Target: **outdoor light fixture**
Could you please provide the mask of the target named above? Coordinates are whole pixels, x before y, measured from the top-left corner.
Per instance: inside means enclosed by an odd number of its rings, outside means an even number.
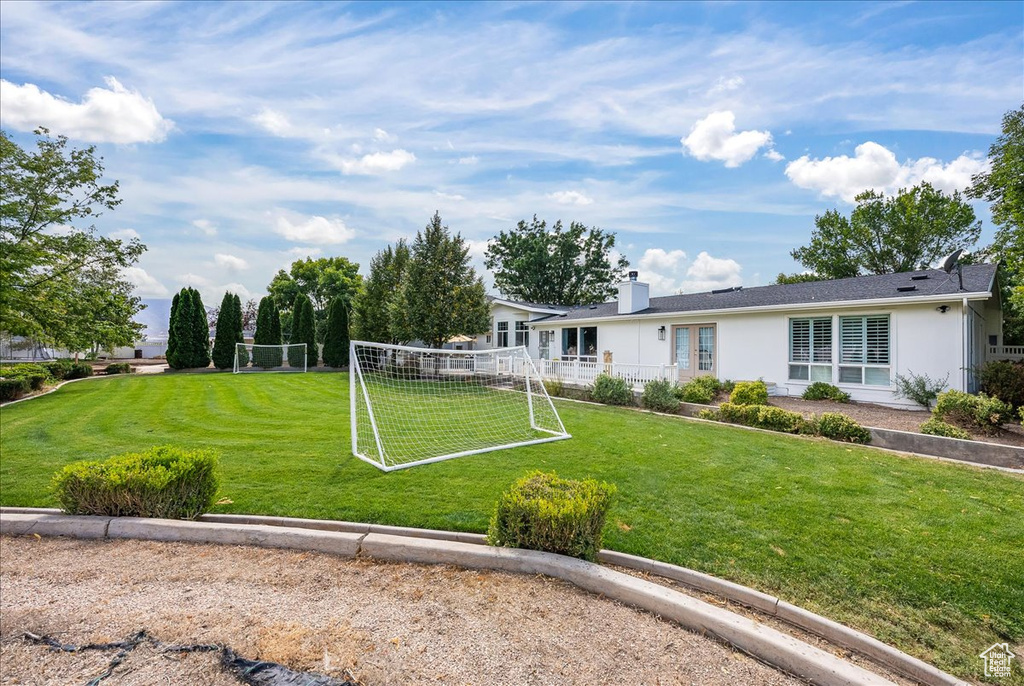
[[[666,339],[666,327],[663,325],[659,327],[658,332],[658,340],[663,341]]]
[[[950,309],[950,306],[946,305],[941,305],[936,308],[936,310],[941,313],[944,314]]]

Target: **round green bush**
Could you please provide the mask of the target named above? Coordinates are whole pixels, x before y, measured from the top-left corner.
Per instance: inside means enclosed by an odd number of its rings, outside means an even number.
[[[818,435],[834,440],[839,441],[864,444],[869,442],[871,437],[868,430],[846,415],[838,413],[823,413],[817,420],[817,431]]]
[[[1002,360],[989,362],[982,366],[978,376],[980,384],[980,389],[988,395],[996,398],[1014,407],[1024,407],[1024,361],[1010,361]]]
[[[600,374],[595,380],[591,393],[593,399],[597,402],[613,405],[634,405],[633,391],[625,379],[604,374]]]
[[[644,390],[641,399],[641,405],[646,408],[658,412],[673,413],[679,408],[679,399],[675,396],[672,382],[663,379],[650,381],[644,386]]]
[[[919,429],[922,434],[969,440],[971,437],[969,433],[960,428],[940,420],[933,417],[920,425]]]
[[[677,387],[676,394],[679,399],[684,402],[699,404],[710,404],[721,389],[723,384],[715,377],[710,375],[703,375],[695,378],[682,386]]]
[[[743,381],[736,384],[730,396],[730,403],[738,405],[768,405],[768,400],[767,385],[762,381]]]
[[[934,418],[963,427],[973,426],[990,433],[995,432],[1001,425],[1010,421],[1013,417],[1012,408],[1009,404],[983,393],[976,395],[957,390],[949,390],[939,395],[933,412]]]
[[[814,382],[805,389],[801,397],[806,400],[825,400],[843,403],[847,403],[850,399],[850,395],[844,392],[834,385],[824,382]]]

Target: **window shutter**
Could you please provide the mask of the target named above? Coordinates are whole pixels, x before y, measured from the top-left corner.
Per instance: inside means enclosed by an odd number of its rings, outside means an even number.
[[[867,364],[889,364],[890,359],[889,330],[889,316],[874,316],[866,318],[866,327]]]
[[[858,363],[863,364],[865,360],[864,345],[864,317],[845,317],[840,319],[840,363]]]
[[[791,328],[790,335],[790,360],[793,362],[810,362],[811,344],[810,335],[811,329],[810,320],[804,319],[790,319]]]
[[[816,319],[812,321],[813,331],[813,357],[812,361],[816,363],[831,363],[832,359],[832,319]]]

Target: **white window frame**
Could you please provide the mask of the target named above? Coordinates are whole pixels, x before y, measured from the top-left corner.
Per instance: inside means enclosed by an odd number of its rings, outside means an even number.
[[[495,324],[497,329],[496,338],[497,343],[496,347],[501,348],[505,348],[509,347],[509,321],[499,321]]]
[[[515,337],[515,345],[527,347],[529,346],[529,322],[525,320],[515,321],[515,329],[514,333]]]
[[[890,314],[866,314],[862,315],[838,315],[838,342],[839,352],[836,362],[836,377],[840,385],[888,388],[892,386],[893,351],[892,338],[892,319]],[[852,324],[859,321],[860,327],[860,342],[859,353],[855,352],[855,348],[846,344],[847,338],[844,333],[844,324]],[[885,321],[885,336],[884,355],[879,348],[878,341],[870,339],[869,321]],[[867,378],[873,369],[877,372],[884,370],[887,378],[886,383],[870,383]],[[859,380],[852,380],[849,371],[858,370]]]
[[[825,317],[791,317],[788,321],[788,367],[787,376],[790,381],[812,383],[816,381],[824,381],[830,383],[834,380],[834,356],[833,352],[835,324],[831,316]],[[806,323],[807,329],[807,359],[798,359],[794,352],[794,326],[799,323]],[[821,333],[816,334],[816,325],[822,325],[828,323],[828,343],[826,347],[816,340]],[[794,369],[803,369],[806,373],[803,378],[793,375]]]

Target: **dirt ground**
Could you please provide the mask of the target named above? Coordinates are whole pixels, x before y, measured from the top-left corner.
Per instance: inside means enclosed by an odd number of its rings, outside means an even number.
[[[802,683],[729,648],[648,614],[587,593],[558,580],[448,567],[349,561],[318,553],[169,543],[2,537],[0,545],[0,683],[52,685],[85,682],[103,673],[113,653],[61,653],[25,640],[26,631],[71,643],[119,641],[144,628],[164,643],[224,643],[245,657],[280,662],[291,668],[357,680],[368,686],[398,684],[752,684],[777,685]],[[145,645],[130,653],[104,685],[192,684],[231,685],[239,683],[219,667],[217,653],[168,654]]]

